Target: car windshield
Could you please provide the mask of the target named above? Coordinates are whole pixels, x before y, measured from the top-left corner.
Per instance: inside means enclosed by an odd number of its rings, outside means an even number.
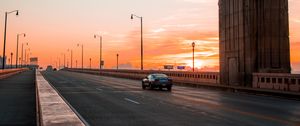
[[[153,77],[156,78],[168,78],[168,76],[164,74],[154,74]]]

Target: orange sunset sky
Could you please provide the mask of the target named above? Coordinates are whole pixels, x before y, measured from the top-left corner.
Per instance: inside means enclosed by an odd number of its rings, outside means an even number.
[[[130,20],[130,14],[133,13],[144,18],[144,62],[146,69],[161,69],[164,64],[177,65],[184,65],[191,66],[192,62],[192,53],[191,42],[196,41],[196,67],[200,68],[205,71],[214,71],[218,70],[219,63],[218,32],[218,0],[0,0],[0,51],[2,56],[3,43],[4,21],[4,15],[5,11],[19,10],[19,16],[12,14],[8,15],[7,36],[7,55],[13,52],[15,56],[16,49],[17,33],[26,33],[28,36],[20,38],[20,43],[30,43],[24,48],[30,48],[31,56],[39,57],[39,64],[44,67],[50,64],[55,65],[59,58],[63,61],[63,54],[66,54],[68,60],[70,63],[70,54],[67,50],[72,49],[74,54],[73,61],[73,67],[77,59],[79,67],[81,64],[81,51],[77,44],[79,43],[84,45],[84,67],[89,67],[89,58],[92,58],[92,67],[97,69],[99,62],[99,39],[92,38],[94,34],[103,34],[103,58],[105,61],[105,68],[112,68],[116,66],[116,54],[120,53],[119,62],[121,68],[140,68],[140,23],[139,19]],[[289,0],[291,53],[292,71],[300,71],[300,55],[299,51],[300,47],[300,0]],[[15,57],[13,61],[15,64]]]

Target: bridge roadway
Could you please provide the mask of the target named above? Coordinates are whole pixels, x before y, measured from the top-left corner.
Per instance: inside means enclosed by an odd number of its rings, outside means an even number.
[[[141,90],[140,81],[126,79],[107,77],[62,71],[56,72],[42,72],[45,77],[61,94],[90,125],[113,126],[165,126],[194,126],[205,125],[223,126],[244,125],[263,126],[300,125],[300,101],[288,100],[272,97],[251,95],[240,93],[235,93],[212,90],[200,89],[186,87],[174,86],[172,92],[156,90]]]
[[[32,125],[36,125],[36,104],[35,83],[35,76],[34,71],[27,71],[4,79],[0,79],[0,125],[24,125],[28,126]]]

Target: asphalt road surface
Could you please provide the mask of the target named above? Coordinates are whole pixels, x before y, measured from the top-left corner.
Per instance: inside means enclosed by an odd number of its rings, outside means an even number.
[[[234,126],[238,125],[247,126],[265,126],[300,125],[300,101],[288,100],[264,96],[260,96],[237,93],[226,92],[213,90],[199,89],[187,87],[174,86],[172,92],[158,90],[142,90],[140,81],[100,76],[62,71],[56,72],[42,72],[46,78],[90,125],[100,126],[207,126]]]
[[[3,126],[12,125],[23,125],[28,126],[32,125],[35,126],[36,124],[36,105],[35,80],[35,76],[34,71],[27,71],[10,77],[5,79],[0,79],[0,125],[5,125]]]

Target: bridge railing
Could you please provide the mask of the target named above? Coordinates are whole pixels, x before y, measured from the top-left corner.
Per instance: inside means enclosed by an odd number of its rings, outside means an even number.
[[[101,70],[97,69],[73,69],[67,68],[69,69],[65,69],[65,70],[77,72],[87,73],[94,74],[98,74],[106,76],[110,76],[127,78],[134,79],[141,79],[145,77],[150,74],[155,73],[162,73],[167,75],[171,78],[176,82],[189,83],[198,83],[215,84],[219,84],[220,80],[219,79],[219,73],[217,72],[195,72],[175,71],[166,71],[146,70],[143,71],[139,70],[125,70],[105,69]]]
[[[8,69],[0,70],[0,79],[2,79],[10,76],[24,71],[29,69],[25,68],[20,68],[18,69]]]
[[[266,73],[254,73],[253,76],[253,88],[271,89],[275,90],[290,91],[296,92],[300,92],[300,74],[292,74]]]

